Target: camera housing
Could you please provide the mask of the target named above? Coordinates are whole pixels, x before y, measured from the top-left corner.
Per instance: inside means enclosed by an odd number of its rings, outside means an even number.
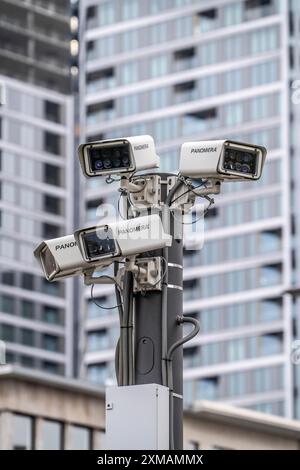
[[[94,226],[79,230],[74,233],[75,239],[81,252],[84,261],[88,263],[99,262],[106,260],[133,256],[168,246],[172,244],[172,237],[164,232],[162,224],[159,215],[155,214],[149,216],[139,217],[115,223],[98,226]]]
[[[183,144],[181,148],[180,165],[180,171],[181,175],[193,178],[212,178],[220,180],[258,180],[261,176],[267,152],[265,147],[259,145],[255,145],[228,140],[218,140],[214,141],[210,141],[188,142]]]
[[[159,158],[156,153],[154,141],[152,137],[148,135],[128,137],[115,139],[111,139],[81,144],[78,149],[79,158],[83,173],[87,177],[101,176],[105,175],[131,173],[142,170],[159,167]]]
[[[40,264],[48,281],[52,281],[71,276],[79,275],[92,268],[91,264],[86,263],[83,259],[73,234],[68,236],[61,237],[54,239],[44,241],[34,250],[34,255]]]

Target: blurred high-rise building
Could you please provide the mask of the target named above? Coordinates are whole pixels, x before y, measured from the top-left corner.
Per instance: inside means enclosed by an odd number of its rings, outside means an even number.
[[[69,0],[1,0],[0,7],[0,73],[19,80],[64,93],[69,93],[71,80],[70,69],[70,19],[71,9]]]
[[[70,376],[74,371],[74,335],[73,310],[74,294],[72,280],[51,284],[46,281],[33,257],[33,249],[44,239],[61,236],[72,232],[74,228],[74,121],[74,108],[71,93],[71,72],[76,73],[70,48],[76,48],[76,41],[72,43],[72,32],[70,28],[71,7],[69,0],[0,0],[0,81],[1,95],[0,118],[0,339],[6,342],[6,361]]]
[[[201,399],[215,399],[274,414],[300,417],[299,382],[290,360],[292,339],[299,333],[299,315],[290,295],[284,293],[286,288],[299,282],[299,241],[299,206],[295,198],[300,185],[296,178],[296,130],[297,114],[290,98],[290,84],[299,70],[299,2],[284,0],[150,0],[90,0],[81,3],[80,14],[81,47],[80,56],[80,119],[82,140],[89,140],[150,133],[155,139],[163,171],[177,171],[180,144],[189,140],[228,138],[265,145],[269,150],[263,178],[257,183],[225,183],[215,205],[205,217],[205,247],[200,251],[186,251],[184,261],[184,312],[197,317],[201,324],[201,334],[184,348],[185,404]],[[84,366],[90,380],[102,382],[113,376],[114,348],[119,329],[116,311],[98,309],[86,293],[85,347]],[[118,196],[116,187],[96,178],[84,183],[86,223],[94,221],[99,203],[112,202],[115,206]],[[94,291],[101,305],[113,306],[115,302],[111,286],[99,287]]]

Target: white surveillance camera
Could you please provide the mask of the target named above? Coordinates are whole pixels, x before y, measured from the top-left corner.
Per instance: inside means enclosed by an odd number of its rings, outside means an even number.
[[[83,258],[87,263],[102,262],[103,260],[116,259],[138,255],[150,251],[160,249],[166,246],[170,246],[172,242],[172,237],[164,232],[162,224],[159,216],[156,214],[148,216],[139,217],[107,225],[95,226],[76,231],[74,235]]]
[[[154,141],[152,137],[148,135],[141,136],[127,137],[100,141],[81,144],[78,149],[80,162],[84,175],[89,177],[105,175],[129,173],[159,167],[159,158],[156,152]]]
[[[70,235],[62,237],[45,241],[44,241],[35,249],[34,254],[41,265],[47,280],[52,281],[68,277],[82,274],[86,271],[91,269],[91,265],[85,262],[77,245],[74,235]]]
[[[180,167],[180,171],[181,175],[193,178],[210,178],[222,180],[258,180],[261,176],[267,152],[265,147],[246,143],[242,143],[229,140],[219,140],[215,141],[210,141],[188,142],[183,144],[181,148]]]

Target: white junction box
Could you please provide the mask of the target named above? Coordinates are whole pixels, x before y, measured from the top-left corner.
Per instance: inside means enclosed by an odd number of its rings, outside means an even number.
[[[105,449],[110,450],[169,450],[169,389],[164,386],[156,384],[143,384],[145,385],[123,386],[114,386],[106,388],[106,430]]]

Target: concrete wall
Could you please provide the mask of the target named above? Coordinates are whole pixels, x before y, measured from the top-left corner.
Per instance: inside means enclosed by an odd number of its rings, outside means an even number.
[[[283,437],[279,434],[269,433],[264,431],[253,430],[237,425],[207,420],[203,418],[194,418],[187,416],[184,422],[184,439],[185,445],[191,441],[199,443],[199,449],[212,449],[216,447],[228,449],[243,450],[300,450],[299,441],[299,437]]]

